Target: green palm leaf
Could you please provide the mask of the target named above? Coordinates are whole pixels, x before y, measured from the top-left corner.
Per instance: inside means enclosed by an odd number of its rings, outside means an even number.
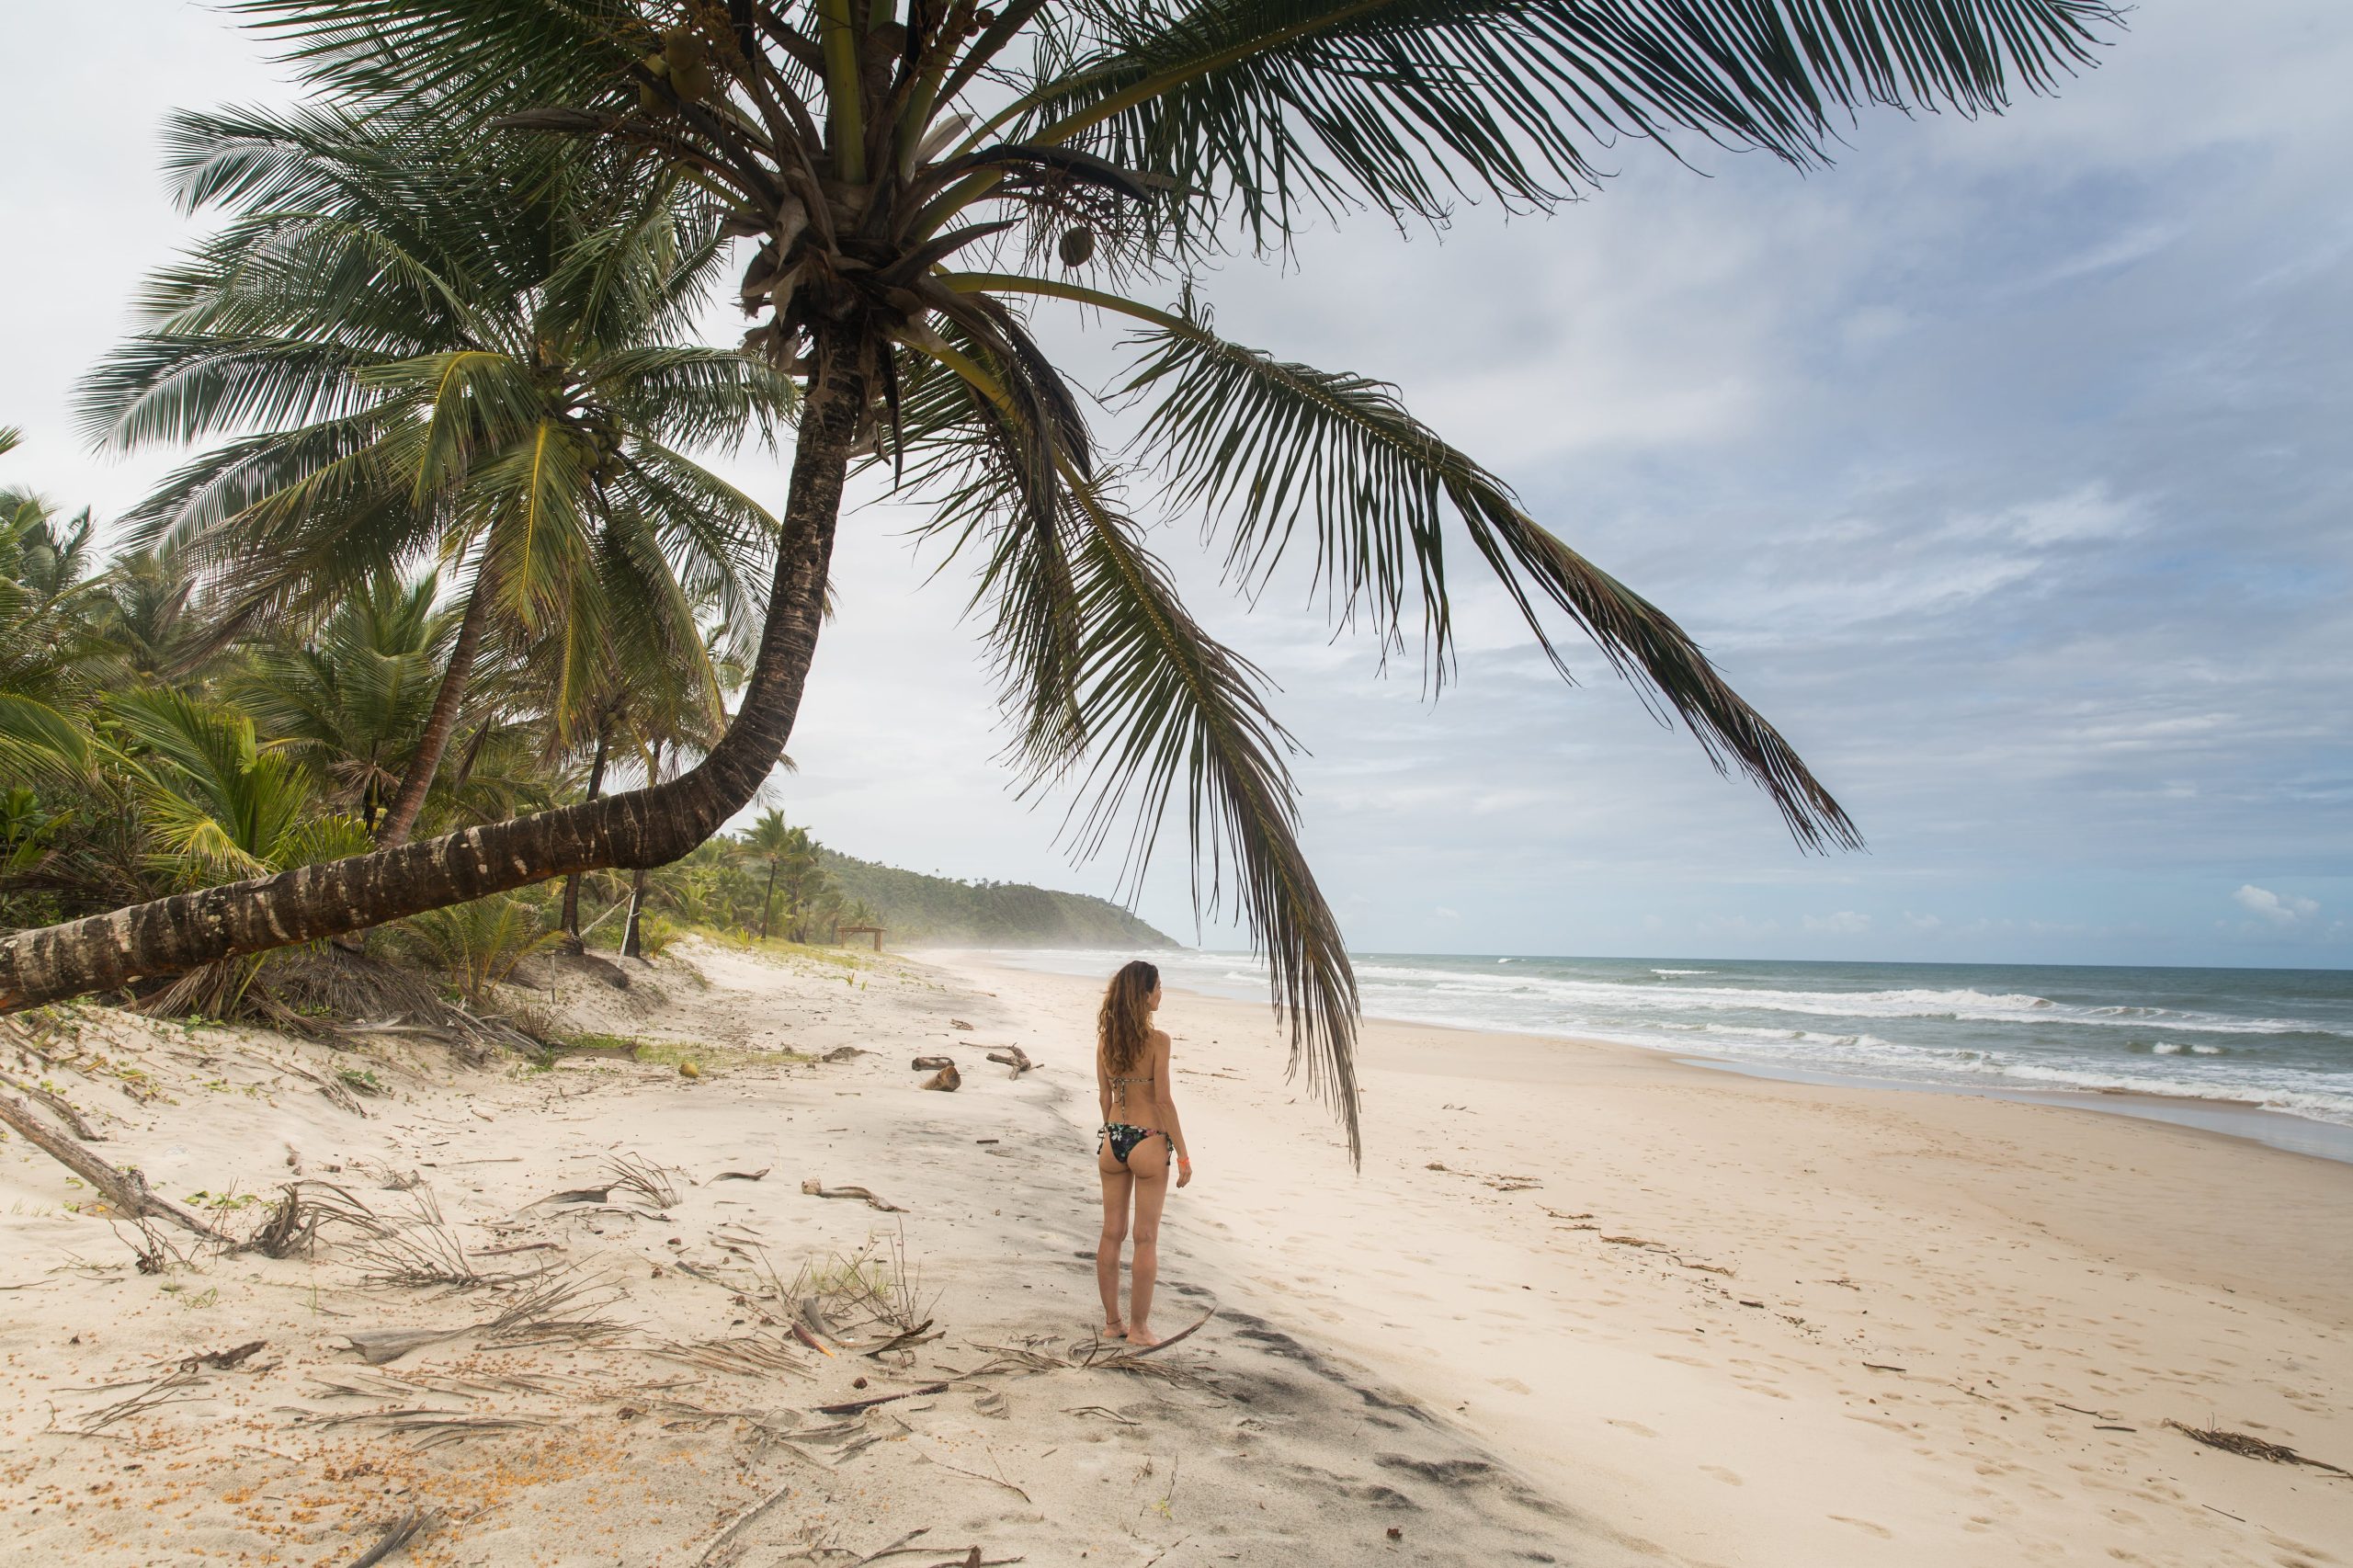
[[[1220,0],[1186,5],[1084,0],[1076,6],[1093,47],[1077,46],[1022,103],[1016,128],[1037,142],[1072,142],[1125,167],[1162,174],[1199,196],[1211,219],[1232,203],[1259,244],[1288,231],[1302,201],[1330,213],[1363,202],[1386,214],[1438,220],[1460,197],[1490,194],[1508,205],[1543,207],[1602,176],[1594,156],[1623,135],[1670,142],[1679,131],[1806,164],[1824,158],[1839,112],[1870,102],[1978,113],[2006,107],[2015,85],[2040,91],[2087,62],[2115,8],[2102,0],[1800,0],[1772,6],[1745,0],[1684,0],[1669,5],[1595,4],[1590,0]]]
[[[1566,614],[1656,711],[1679,717],[1720,771],[1735,767],[1767,791],[1801,843],[1814,848],[1860,846],[1856,826],[1779,733],[1730,688],[1699,646],[1668,616],[1534,522],[1502,481],[1415,420],[1385,383],[1281,360],[1216,336],[1188,301],[1181,315],[1164,316],[1137,339],[1143,358],[1126,390],[1151,398],[1142,442],[1160,460],[1174,505],[1200,508],[1230,528],[1229,568],[1260,582],[1287,553],[1302,522],[1310,526],[1316,576],[1341,605],[1344,619],[1362,608],[1386,642],[1398,642],[1408,599],[1417,598],[1442,672],[1451,639],[1444,547],[1446,524],[1460,526],[1508,593],[1557,670],[1570,672],[1542,612]]]
[[[1160,564],[1142,546],[1131,523],[1109,505],[1102,484],[1073,476],[1068,494],[1076,531],[1080,742],[1087,759],[1077,764],[1088,802],[1074,819],[1076,846],[1091,855],[1126,823],[1129,885],[1139,885],[1173,796],[1183,801],[1192,846],[1197,903],[1214,913],[1229,900],[1268,964],[1276,1002],[1290,1026],[1291,1064],[1345,1123],[1352,1162],[1361,1158],[1354,1058],[1357,992],[1340,931],[1298,844],[1295,790],[1282,757],[1292,743],[1267,709],[1260,673],[1205,632],[1186,610]]]

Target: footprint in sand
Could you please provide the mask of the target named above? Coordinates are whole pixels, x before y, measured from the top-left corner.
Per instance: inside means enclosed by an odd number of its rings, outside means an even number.
[[[1831,1520],[1852,1526],[1880,1539],[1893,1540],[1893,1532],[1881,1526],[1870,1521],[1851,1517],[1833,1514],[1827,1516]]]
[[[1722,1467],[1711,1465],[1699,1466],[1700,1472],[1729,1485],[1739,1486],[1745,1484],[1744,1479],[1735,1471]]]
[[[1527,1385],[1517,1378],[1503,1377],[1489,1380],[1491,1385],[1518,1394],[1529,1394],[1533,1391]]]
[[[1605,1418],[1606,1424],[1630,1432],[1639,1437],[1654,1438],[1659,1435],[1654,1430],[1640,1423],[1620,1418]]]

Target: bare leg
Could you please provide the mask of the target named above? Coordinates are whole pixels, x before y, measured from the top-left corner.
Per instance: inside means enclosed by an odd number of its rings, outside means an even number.
[[[1133,1252],[1131,1278],[1131,1309],[1128,1324],[1128,1339],[1141,1348],[1157,1343],[1157,1337],[1147,1326],[1157,1277],[1157,1233],[1168,1187],[1165,1141],[1153,1137],[1144,1141],[1131,1155],[1130,1168],[1133,1191]]]
[[[1128,1213],[1133,1180],[1124,1166],[1112,1158],[1107,1148],[1100,1157],[1104,1215],[1096,1257],[1098,1289],[1104,1311],[1104,1336],[1116,1337],[1126,1332],[1119,1311],[1119,1277],[1121,1249],[1128,1233]]]

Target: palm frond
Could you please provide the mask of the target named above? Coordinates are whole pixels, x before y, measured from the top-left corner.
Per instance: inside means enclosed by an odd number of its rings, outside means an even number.
[[[1563,0],[1219,0],[1219,4],[1081,0],[1077,8],[1096,45],[1077,49],[1029,94],[1020,126],[1030,141],[1072,142],[1124,166],[1167,176],[1205,197],[1200,213],[1173,207],[1170,222],[1181,231],[1234,207],[1246,232],[1262,246],[1288,232],[1302,203],[1329,212],[1362,202],[1392,217],[1439,219],[1461,196],[1491,195],[1511,207],[1543,207],[1603,177],[1595,157],[1623,135],[1671,142],[1681,132],[1807,165],[1825,158],[1840,114],[1871,102],[1973,114],[2005,108],[2016,88],[2044,92],[2088,62],[2117,10],[2104,0],[1686,0],[1660,5]]]
[[[1812,850],[1861,846],[1855,824],[1776,729],[1730,688],[1699,646],[1668,616],[1534,522],[1503,482],[1415,420],[1383,382],[1288,362],[1218,337],[1190,302],[1138,335],[1142,359],[1126,388],[1152,399],[1142,438],[1168,478],[1172,505],[1199,507],[1232,529],[1228,568],[1259,582],[1286,556],[1303,520],[1313,528],[1314,573],[1346,616],[1363,610],[1389,646],[1397,643],[1409,598],[1418,598],[1433,655],[1442,674],[1451,641],[1443,536],[1449,520],[1461,527],[1512,598],[1550,660],[1565,678],[1570,668],[1545,619],[1546,608],[1568,615],[1661,718],[1679,718],[1720,772],[1736,768],[1768,793],[1798,842]]]
[[[1358,995],[1341,933],[1298,844],[1295,790],[1282,756],[1293,744],[1265,706],[1263,676],[1195,623],[1130,521],[1112,506],[1101,483],[1073,475],[1066,492],[1081,538],[1074,550],[1081,628],[1079,707],[1086,761],[1078,764],[1088,804],[1074,819],[1074,845],[1082,855],[1095,853],[1126,823],[1128,886],[1139,886],[1173,795],[1181,794],[1192,845],[1196,905],[1215,914],[1229,899],[1269,969],[1278,1013],[1290,1026],[1290,1065],[1343,1121],[1352,1161],[1361,1164],[1361,1145],[1354,1059]]]

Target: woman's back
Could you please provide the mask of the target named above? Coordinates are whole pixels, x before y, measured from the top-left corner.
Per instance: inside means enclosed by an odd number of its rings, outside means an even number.
[[[1123,1068],[1115,1066],[1099,1045],[1097,1057],[1098,1081],[1108,1109],[1106,1119],[1158,1131],[1164,1126],[1159,1081],[1160,1068],[1166,1059],[1170,1037],[1161,1030],[1150,1030],[1138,1060]]]

